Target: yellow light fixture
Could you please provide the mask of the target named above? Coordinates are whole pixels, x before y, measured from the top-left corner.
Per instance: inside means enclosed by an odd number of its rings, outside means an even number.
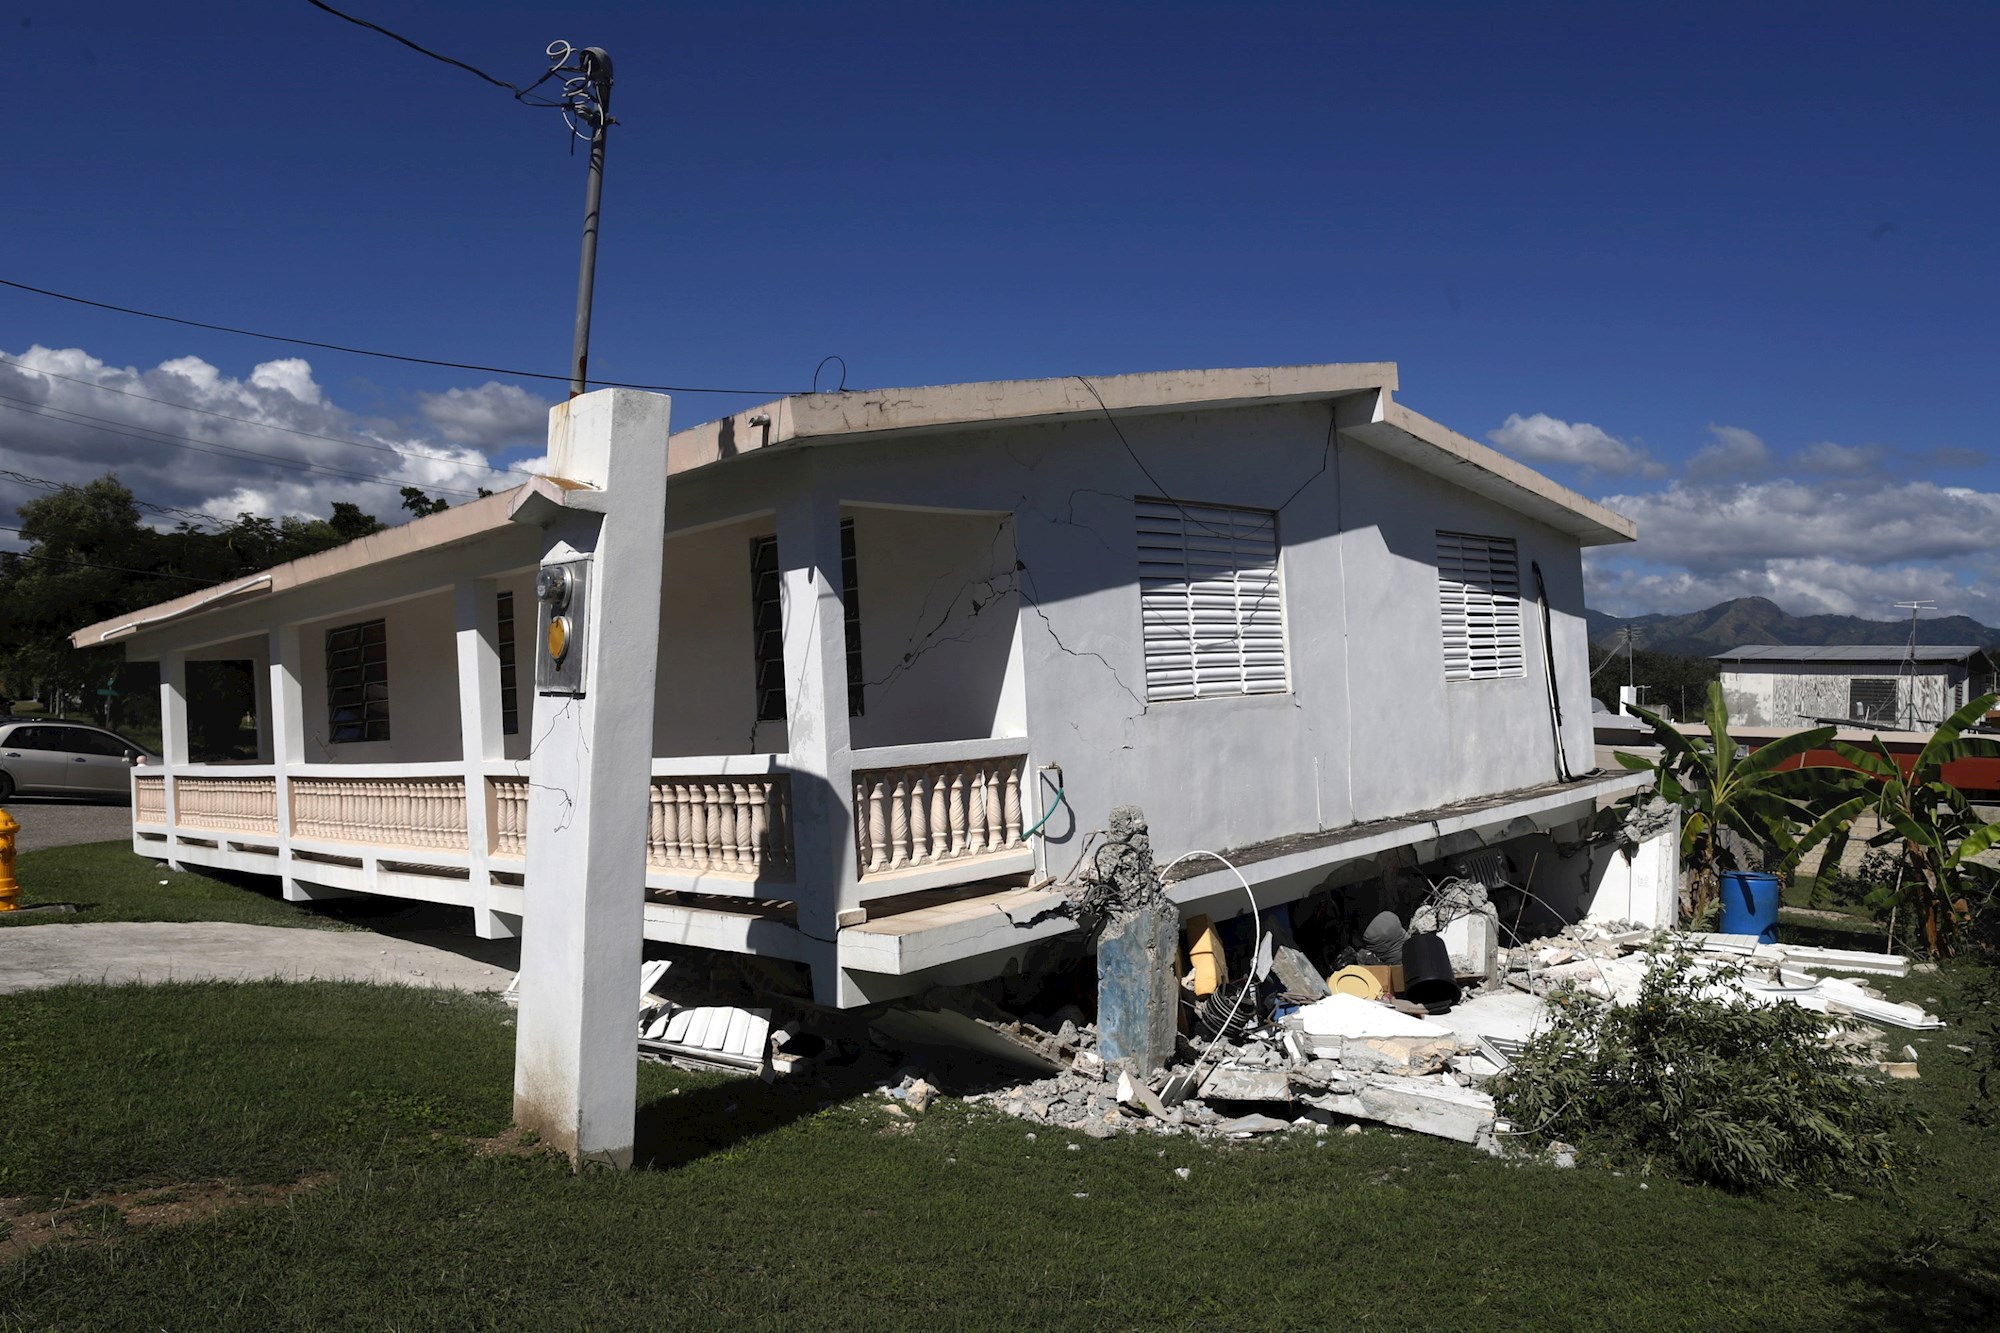
[[[567,616],[551,616],[546,638],[547,655],[554,661],[560,663],[567,654],[569,644],[570,622]]]

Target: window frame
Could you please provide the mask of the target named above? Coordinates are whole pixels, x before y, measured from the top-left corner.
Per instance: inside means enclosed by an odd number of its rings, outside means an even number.
[[[776,533],[751,536],[749,550],[752,633],[752,672],[756,724],[788,720],[788,700],[783,653],[782,566]],[[858,547],[854,517],[844,517],[840,524],[840,561],[845,661],[848,684],[848,713],[851,718],[865,716],[865,687],[861,641]]]
[[[324,642],[329,743],[340,744],[388,742],[392,737],[391,726],[386,618],[380,617],[327,629]],[[354,642],[336,646],[337,637],[354,634]],[[359,715],[343,719],[342,710],[359,707]]]
[[[1281,517],[1277,510],[1141,495],[1133,499],[1138,576],[1140,649],[1147,705],[1214,699],[1285,695],[1292,692]],[[1186,651],[1173,650],[1184,639]]]
[[[1519,544],[1516,538],[1438,528],[1435,532],[1437,603],[1446,684],[1525,678],[1528,673],[1528,639],[1523,605]],[[1460,654],[1454,655],[1453,598],[1459,602]],[[1490,580],[1484,586],[1471,579],[1483,570]],[[1463,557],[1477,545],[1477,565]],[[1505,552],[1505,578],[1500,577],[1499,556]],[[1447,549],[1458,555],[1448,570]],[[1480,646],[1482,624],[1486,643]]]
[[[519,734],[519,706],[516,626],[513,593],[510,589],[496,592],[496,631],[495,648],[498,661],[499,700],[502,735]]]

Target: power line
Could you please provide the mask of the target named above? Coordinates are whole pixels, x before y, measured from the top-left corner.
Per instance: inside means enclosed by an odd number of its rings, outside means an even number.
[[[495,86],[512,92],[517,100],[527,101],[533,89],[548,78],[546,74],[534,85],[524,88],[490,74],[467,63],[429,49],[410,39],[372,22],[344,12],[318,0],[306,0],[314,7],[352,24],[385,36],[420,54],[465,71]],[[527,103],[531,105],[556,106],[561,104],[545,101]]]
[[[29,365],[15,358],[0,355],[0,364],[10,365],[22,370],[93,389],[264,429],[412,458],[443,462],[505,474],[531,475],[518,468],[505,468],[411,450],[399,449],[390,445],[305,430],[233,415],[119,388]]]
[[[145,570],[22,552],[0,552],[0,559],[32,560],[101,571],[172,579],[206,586],[214,581],[157,570]],[[0,525],[0,530],[21,533],[21,529]]]
[[[62,409],[54,409],[0,393],[0,408],[149,443],[323,475],[398,488],[415,483],[318,464],[288,460],[257,451],[195,440],[191,437],[150,427],[137,427]],[[476,492],[431,484],[428,489],[469,498],[476,497]]]
[[[227,526],[220,518],[202,512],[145,501],[134,497],[132,503],[137,507],[166,515],[181,516],[191,519],[216,523],[220,526]],[[60,490],[77,484],[38,477],[8,469],[0,469],[0,477],[49,490]]]
[[[84,298],[0,277],[0,286],[98,309],[193,328],[371,358],[521,378],[569,382],[570,374],[552,374],[398,354],[193,320]],[[700,393],[768,397],[789,397],[795,390],[706,387],[634,383],[592,379],[593,385],[668,393]]]

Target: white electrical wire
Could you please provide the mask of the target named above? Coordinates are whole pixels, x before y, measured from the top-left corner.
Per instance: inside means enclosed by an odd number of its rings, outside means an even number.
[[[1234,864],[1218,853],[1197,848],[1177,856],[1157,873],[1164,887],[1167,874],[1182,862],[1192,857],[1205,856],[1218,861],[1236,876],[1250,902],[1253,919],[1253,958],[1261,947],[1263,935],[1258,905],[1247,879]],[[1256,986],[1253,964],[1252,975],[1247,975],[1241,989],[1220,1027],[1221,1032],[1226,1033],[1234,1021],[1243,1001]],[[1189,1074],[1189,1091],[1197,1096],[1201,1085],[1199,1077],[1203,1063],[1220,1043],[1219,1039],[1198,1057]]]

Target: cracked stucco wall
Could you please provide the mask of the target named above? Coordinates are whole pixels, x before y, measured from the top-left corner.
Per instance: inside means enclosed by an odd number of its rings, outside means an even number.
[[[1051,821],[1048,866],[1065,869],[1083,835],[1123,802],[1144,806],[1163,852],[1236,846],[1545,782],[1557,776],[1531,561],[1539,561],[1549,585],[1570,767],[1581,772],[1592,762],[1580,551],[1573,537],[1333,434],[1324,402],[1119,417],[1126,441],[1158,482],[1144,475],[1103,417],[781,450],[686,480],[668,496],[674,526],[744,513],[809,451],[832,498],[853,505],[1013,512],[1026,725],[1034,764],[1060,763],[1075,816]],[[1291,693],[1146,705],[1132,498],[1164,489],[1187,501],[1282,509],[1279,518]],[[1519,543],[1527,672],[1516,679],[1446,684],[1434,568],[1439,528],[1511,537]],[[864,643],[907,641],[920,627],[889,624],[869,606],[864,579]]]

